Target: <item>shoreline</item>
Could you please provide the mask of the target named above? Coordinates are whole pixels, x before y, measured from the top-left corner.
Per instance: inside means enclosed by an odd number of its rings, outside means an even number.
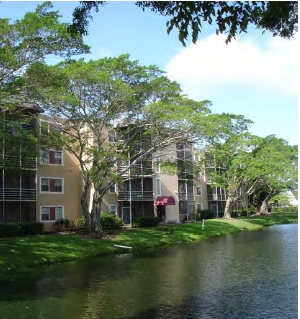
[[[99,257],[107,255],[132,252],[132,253],[154,249],[158,247],[167,246],[174,244],[184,244],[201,241],[210,238],[245,231],[252,231],[261,229],[268,226],[284,224],[298,223],[298,213],[274,213],[267,216],[261,216],[233,219],[210,219],[205,221],[204,230],[201,222],[194,222],[181,224],[161,226],[150,228],[141,228],[125,229],[108,232],[107,239],[89,239],[73,234],[64,234],[42,235],[23,237],[2,239],[0,242],[0,269],[3,275],[7,275],[11,270],[28,269],[35,269],[55,264],[60,264],[81,259]],[[120,247],[121,246],[132,247],[131,249]]]

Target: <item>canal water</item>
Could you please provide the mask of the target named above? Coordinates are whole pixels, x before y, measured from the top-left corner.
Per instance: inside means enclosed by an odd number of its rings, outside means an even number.
[[[173,246],[149,253],[120,255],[81,261],[71,264],[57,266],[24,274],[11,273],[10,277],[0,283],[0,319],[154,319],[278,319],[298,319],[297,310],[298,267],[297,247],[298,225],[292,224],[268,227],[260,231],[240,233],[217,238],[194,244]]]

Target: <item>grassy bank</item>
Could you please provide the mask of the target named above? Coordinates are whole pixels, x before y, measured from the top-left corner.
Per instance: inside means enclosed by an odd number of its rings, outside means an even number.
[[[99,256],[121,252],[123,248],[118,248],[113,245],[131,246],[133,252],[177,243],[187,243],[202,240],[216,236],[234,233],[245,230],[257,230],[265,226],[280,224],[295,223],[299,222],[297,213],[278,213],[270,216],[242,218],[230,220],[216,219],[206,221],[204,231],[200,222],[143,229],[124,229],[114,232],[113,236],[109,239],[94,240],[83,238],[79,236],[66,234],[48,235],[41,235],[29,237],[4,239],[0,240],[0,270],[5,271],[18,268],[33,267],[65,262],[73,260]]]

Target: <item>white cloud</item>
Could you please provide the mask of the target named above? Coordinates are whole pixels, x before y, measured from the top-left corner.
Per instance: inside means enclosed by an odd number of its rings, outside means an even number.
[[[262,36],[258,39],[265,42],[259,44],[258,41],[248,35],[245,40],[237,40],[225,45],[225,36],[219,36],[213,35],[205,39],[201,40],[195,45],[191,45],[184,49],[170,60],[165,69],[168,73],[168,77],[179,82],[185,92],[195,99],[199,99],[206,98],[212,95],[216,95],[216,92],[225,90],[231,94],[238,90],[240,92],[251,92],[258,95],[267,95],[274,93],[290,97],[296,97],[298,92],[297,81],[297,52],[298,36],[291,40],[287,40],[277,37],[274,38]]]

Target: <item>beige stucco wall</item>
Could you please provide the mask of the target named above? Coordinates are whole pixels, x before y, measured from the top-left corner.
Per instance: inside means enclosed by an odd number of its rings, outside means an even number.
[[[161,172],[154,175],[153,180],[154,200],[156,200],[157,196],[172,196],[175,200],[175,205],[166,205],[166,222],[170,222],[179,221],[179,213],[178,188],[178,179],[177,175],[167,174],[161,170]],[[165,161],[176,162],[176,148],[174,144],[167,147],[160,151],[153,153],[153,158],[160,156],[161,161]],[[161,194],[159,195],[157,194],[156,183],[156,178],[160,178],[161,182]],[[156,215],[156,208],[155,213]]]
[[[37,220],[40,221],[40,216],[41,206],[63,206],[64,210],[64,218],[71,220],[75,220],[81,217],[81,211],[80,200],[82,179],[81,178],[81,172],[76,158],[71,154],[63,150],[63,165],[52,165],[54,164],[43,165],[39,164],[37,174]],[[59,178],[63,178],[63,194],[42,193],[40,182],[42,177]],[[52,230],[53,222],[44,222],[44,230]]]

